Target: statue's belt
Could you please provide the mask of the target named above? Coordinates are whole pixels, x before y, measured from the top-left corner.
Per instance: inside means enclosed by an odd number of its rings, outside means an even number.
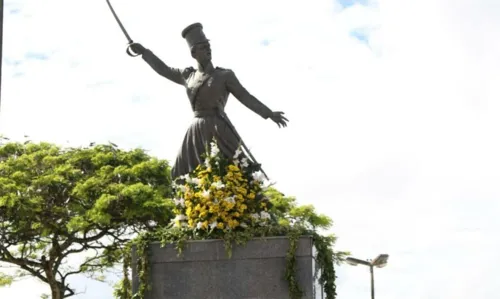
[[[216,108],[212,109],[210,109],[200,110],[194,111],[194,116],[197,118],[212,116],[220,116],[219,110]]]

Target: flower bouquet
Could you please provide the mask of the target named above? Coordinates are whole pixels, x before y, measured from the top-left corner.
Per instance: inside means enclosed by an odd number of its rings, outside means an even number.
[[[269,225],[273,220],[269,211],[271,203],[264,193],[271,184],[266,180],[264,174],[243,155],[239,148],[232,158],[225,157],[220,151],[216,143],[212,142],[209,149],[205,155],[205,161],[192,172],[177,179],[174,185],[176,197],[173,199],[175,204],[173,226],[181,229],[192,230],[198,237],[203,236],[219,237],[230,231],[243,230],[249,227]]]

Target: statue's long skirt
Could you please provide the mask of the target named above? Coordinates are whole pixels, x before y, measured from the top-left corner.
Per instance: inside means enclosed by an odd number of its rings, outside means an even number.
[[[210,144],[215,137],[219,150],[227,157],[232,157],[240,144],[240,140],[221,116],[215,115],[203,116],[195,117],[187,131],[175,162],[172,168],[172,178],[174,179],[180,176],[188,173],[192,171],[200,164],[204,162],[204,155],[210,148]]]

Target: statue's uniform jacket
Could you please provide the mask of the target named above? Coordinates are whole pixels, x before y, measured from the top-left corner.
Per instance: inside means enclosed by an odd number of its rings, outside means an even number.
[[[247,91],[239,82],[233,71],[217,67],[202,73],[191,67],[180,69],[168,66],[149,50],[146,50],[141,57],[160,75],[172,81],[185,87],[195,118],[187,131],[175,162],[172,168],[172,177],[175,178],[190,172],[203,162],[202,156],[206,151],[208,144],[215,138],[220,151],[228,157],[232,157],[240,144],[238,137],[219,114],[217,109],[224,109],[230,93],[234,95],[241,103],[265,119],[272,117],[272,111]]]

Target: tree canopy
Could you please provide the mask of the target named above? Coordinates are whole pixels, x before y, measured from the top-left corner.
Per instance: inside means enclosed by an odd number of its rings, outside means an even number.
[[[70,275],[100,273],[121,259],[123,246],[139,231],[151,230],[156,226],[166,225],[173,217],[171,196],[170,170],[167,161],[156,159],[139,149],[127,151],[119,149],[116,145],[93,145],[77,148],[65,148],[49,143],[34,143],[9,142],[0,144],[0,262],[16,266],[20,270],[13,277],[0,272],[0,284],[9,284],[16,278],[28,275],[36,277],[50,286],[52,299],[59,299],[73,296],[76,291],[66,282]],[[86,251],[87,259],[75,267],[68,263],[68,258]]]

